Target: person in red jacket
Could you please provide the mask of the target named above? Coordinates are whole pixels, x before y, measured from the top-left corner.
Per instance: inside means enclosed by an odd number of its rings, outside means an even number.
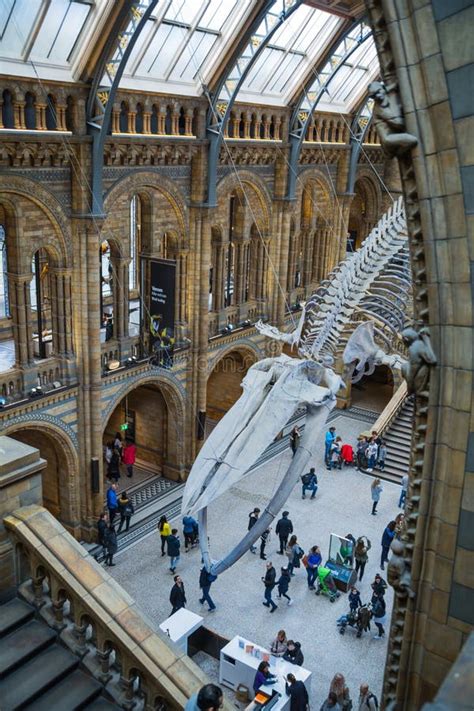
[[[133,475],[133,467],[135,463],[136,457],[136,445],[131,441],[127,439],[123,452],[122,456],[122,460],[126,467],[127,471],[127,475],[130,479]]]

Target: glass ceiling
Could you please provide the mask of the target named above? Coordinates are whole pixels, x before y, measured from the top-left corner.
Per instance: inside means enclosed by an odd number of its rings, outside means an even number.
[[[256,0],[160,0],[133,48],[120,84],[122,88],[189,96],[201,96],[203,84],[209,85],[218,70],[222,59],[239,36],[249,14],[255,7]],[[78,80],[86,60],[93,50],[95,38],[106,30],[108,17],[113,4],[110,0],[0,0],[0,72],[5,75],[38,77],[45,79],[68,81]],[[262,52],[243,83],[237,99],[242,102],[286,106],[298,92],[298,88],[310,78],[344,21],[341,17],[301,4],[283,24]],[[320,110],[347,111],[352,109],[365,91],[368,82],[378,74],[378,63],[373,42],[367,39],[342,67],[329,87],[329,92],[319,106]],[[263,22],[259,29],[265,34]],[[294,0],[287,0],[288,5],[294,4]]]

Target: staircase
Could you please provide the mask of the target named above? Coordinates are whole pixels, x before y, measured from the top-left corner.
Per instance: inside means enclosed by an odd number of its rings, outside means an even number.
[[[51,628],[42,620],[36,617],[34,608],[19,598],[15,598],[0,606],[0,711],[13,711],[19,709],[27,709],[31,711],[72,711],[83,709],[90,711],[112,711],[119,708],[116,704],[108,700],[102,684],[80,668],[80,659],[60,643],[57,632]]]
[[[413,397],[408,397],[404,402],[398,413],[386,430],[381,434],[387,445],[387,456],[384,470],[375,469],[371,474],[380,478],[400,484],[403,475],[408,474],[411,446],[411,439],[413,426],[414,406]]]

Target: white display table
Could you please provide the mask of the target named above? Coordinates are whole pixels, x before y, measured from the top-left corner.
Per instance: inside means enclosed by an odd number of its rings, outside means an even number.
[[[184,608],[182,608],[162,622],[159,626],[161,630],[187,654],[188,640],[189,636],[202,625],[203,617],[200,616]]]
[[[241,637],[235,636],[226,646],[221,649],[220,656],[220,668],[219,679],[220,683],[236,691],[239,684],[244,684],[249,690],[250,694],[253,694],[253,684],[258,667],[262,659],[263,654],[270,654],[267,650]],[[270,692],[273,688],[281,694],[279,701],[272,707],[272,711],[287,711],[290,707],[290,700],[285,691],[285,680],[288,673],[294,674],[295,678],[304,682],[308,692],[310,694],[311,672],[303,668],[285,661],[278,657],[270,655],[269,661],[271,673],[277,676],[279,680],[275,684],[261,687],[263,691]],[[260,651],[260,659],[244,651],[246,645],[251,645]],[[239,647],[239,640],[243,641],[244,648]],[[253,701],[247,709],[254,709]]]

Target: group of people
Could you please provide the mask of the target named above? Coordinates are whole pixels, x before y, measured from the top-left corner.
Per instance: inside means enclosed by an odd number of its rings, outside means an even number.
[[[108,441],[105,448],[105,458],[107,469],[107,478],[111,481],[117,482],[121,476],[120,467],[121,464],[125,465],[128,479],[133,477],[133,469],[136,459],[136,445],[129,437],[122,441],[121,433],[117,432],[113,440]]]
[[[129,530],[130,522],[131,518],[134,513],[134,507],[132,502],[126,491],[121,492],[120,496],[117,495],[117,483],[112,483],[107,491],[106,499],[107,507],[107,511],[101,512],[97,525],[97,536],[99,545],[102,546],[102,553],[104,557],[106,566],[114,566],[113,557],[117,551],[118,547],[117,536],[125,526],[125,531]],[[116,530],[114,521],[118,515],[120,518],[118,529]]]
[[[377,467],[380,471],[384,470],[387,453],[387,448],[384,441],[374,429],[369,437],[362,435],[358,436],[355,455],[352,445],[343,442],[342,438],[337,435],[335,426],[331,426],[326,433],[325,438],[325,452],[324,459],[327,470],[342,469],[342,466],[351,466],[355,464],[358,469],[364,469],[371,473]]]

